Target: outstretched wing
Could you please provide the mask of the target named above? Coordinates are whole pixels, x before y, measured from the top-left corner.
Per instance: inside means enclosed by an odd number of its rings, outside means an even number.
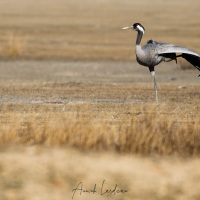
[[[183,57],[185,59],[198,69],[200,72],[200,54],[199,54],[196,52],[186,48],[180,46],[176,46],[172,44],[168,44],[156,42],[154,41],[155,42],[157,47],[156,50],[159,55],[164,55],[176,53],[181,54],[179,57]]]
[[[198,56],[190,54],[183,53],[181,56],[189,62],[194,66],[200,71],[200,56]]]

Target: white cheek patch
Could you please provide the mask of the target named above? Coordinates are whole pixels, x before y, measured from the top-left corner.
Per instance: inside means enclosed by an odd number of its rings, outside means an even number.
[[[139,25],[137,25],[138,30],[142,32],[144,35],[144,31],[143,27],[142,27]]]

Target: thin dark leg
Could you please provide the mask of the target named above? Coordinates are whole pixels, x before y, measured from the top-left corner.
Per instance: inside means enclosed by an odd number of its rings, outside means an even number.
[[[154,83],[154,88],[156,96],[156,101],[158,105],[158,92],[157,85],[155,77],[155,72],[154,67],[149,67],[149,70],[153,79]]]

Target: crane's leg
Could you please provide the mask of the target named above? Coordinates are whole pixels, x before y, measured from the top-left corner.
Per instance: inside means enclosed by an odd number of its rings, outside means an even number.
[[[154,83],[154,88],[156,95],[156,101],[158,105],[158,91],[155,77],[155,73],[154,66],[153,67],[149,67],[149,70],[153,79]]]

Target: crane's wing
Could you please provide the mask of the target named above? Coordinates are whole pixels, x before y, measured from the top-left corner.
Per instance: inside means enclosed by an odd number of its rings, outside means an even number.
[[[182,54],[178,57],[183,57],[185,59],[198,69],[200,72],[200,54],[199,54],[196,52],[186,48],[180,46],[176,46],[172,44],[161,43],[154,41],[153,41],[156,45],[156,51],[159,55],[163,55],[164,56],[168,54],[175,54],[177,53]]]

